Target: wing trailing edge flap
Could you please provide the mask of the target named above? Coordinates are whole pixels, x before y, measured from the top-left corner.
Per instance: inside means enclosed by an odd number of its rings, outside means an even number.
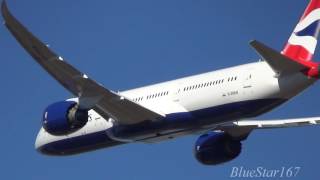
[[[261,57],[262,59],[266,61],[276,74],[281,75],[285,75],[302,71],[307,69],[309,68],[302,64],[283,55],[275,50],[256,40],[254,40],[250,42],[250,44]]]
[[[106,119],[112,118],[119,124],[133,124],[148,120],[155,120],[163,117],[164,116],[149,109],[137,104],[126,98],[105,88],[66,62],[63,58],[59,56],[51,50],[35,36],[24,27],[10,12],[4,0],[1,7],[2,15],[5,21],[5,25],[20,44],[48,73],[75,96],[79,97],[80,108],[87,109],[92,108],[98,112],[102,116]]]
[[[252,131],[256,129],[265,129],[282,128],[299,127],[304,126],[319,125],[320,123],[320,117],[310,117],[308,118],[287,119],[271,120],[245,120],[237,121],[230,123],[224,124],[214,129],[215,130],[221,130],[226,132],[232,136],[235,137],[244,137],[248,136],[251,132]]]

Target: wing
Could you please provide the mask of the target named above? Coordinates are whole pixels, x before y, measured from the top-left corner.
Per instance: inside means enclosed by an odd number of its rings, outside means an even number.
[[[105,88],[67,63],[63,58],[52,51],[43,43],[23,26],[9,11],[5,1],[2,2],[2,15],[5,21],[5,25],[21,45],[43,68],[63,86],[79,99],[80,108],[87,109],[92,108],[98,112],[102,116],[106,119],[112,118],[120,124],[132,124],[141,122],[147,120],[155,120],[163,117],[163,116],[137,104],[122,96]]]
[[[234,137],[244,137],[248,135],[252,131],[256,129],[263,129],[280,128],[299,127],[301,126],[316,125],[320,124],[320,117],[312,117],[308,118],[289,119],[269,120],[250,120],[236,121],[234,122],[221,125],[214,129],[215,130],[220,130],[224,131],[228,133]]]

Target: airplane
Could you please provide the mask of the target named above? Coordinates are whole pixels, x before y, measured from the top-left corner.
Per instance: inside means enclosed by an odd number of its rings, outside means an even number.
[[[5,25],[20,44],[44,69],[66,89],[73,94],[72,98],[56,102],[46,107],[42,117],[42,126],[36,138],[35,145],[36,150],[46,155],[61,156],[73,155],[100,149],[137,142],[144,143],[155,143],[187,135],[195,135],[202,134],[195,143],[194,150],[195,158],[204,165],[217,165],[231,161],[240,155],[242,147],[242,141],[246,140],[253,130],[262,129],[297,127],[311,125],[316,125],[320,123],[320,117],[297,118],[291,119],[256,120],[255,118],[278,107],[294,97],[315,83],[320,77],[320,68],[319,63],[313,60],[320,28],[320,0],[311,0],[283,50],[279,52],[256,40],[251,41],[250,44],[260,57],[259,61],[160,83],[121,92],[116,92],[106,88],[69,64],[64,58],[54,52],[27,29],[10,12],[5,1],[2,2],[1,10]]]

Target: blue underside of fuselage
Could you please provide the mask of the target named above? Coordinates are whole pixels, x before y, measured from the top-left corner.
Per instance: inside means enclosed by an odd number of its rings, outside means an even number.
[[[207,108],[189,112],[177,113],[169,114],[162,120],[151,122],[153,121],[148,121],[134,125],[126,126],[117,126],[113,127],[111,132],[116,138],[142,140],[154,138],[160,136],[174,134],[178,132],[189,131],[194,129],[195,130],[204,126],[230,121],[254,117],[269,111],[274,108],[285,102],[285,99],[263,99],[258,100],[251,100],[231,103],[223,105]],[[49,143],[37,149],[42,153],[50,155],[71,155],[103,148],[124,144],[123,142],[116,141],[109,137],[107,131],[102,131],[93,133],[71,138]]]

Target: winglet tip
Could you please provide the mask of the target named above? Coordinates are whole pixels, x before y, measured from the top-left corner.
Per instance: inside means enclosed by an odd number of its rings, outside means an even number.
[[[5,17],[5,15],[8,11],[8,9],[7,5],[6,0],[3,0],[1,4],[1,6],[2,16]]]
[[[6,0],[3,0],[1,4],[1,7],[2,11],[7,9],[7,5]]]
[[[258,41],[254,39],[252,40],[250,40],[249,43],[251,46],[255,45]]]

